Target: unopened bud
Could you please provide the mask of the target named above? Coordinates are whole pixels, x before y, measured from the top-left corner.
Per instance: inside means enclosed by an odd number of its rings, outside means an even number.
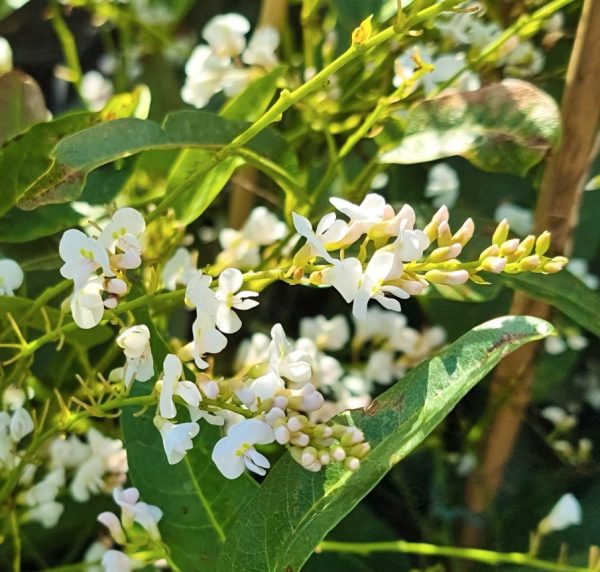
[[[204,380],[199,380],[200,388],[207,398],[212,399],[216,399],[219,395],[219,386],[217,382],[213,380],[206,381]]]
[[[498,246],[494,244],[488,247],[483,251],[479,257],[480,262],[489,257],[496,257],[499,255],[500,251],[499,246]]]
[[[441,222],[448,221],[449,217],[448,208],[444,205],[437,211],[434,215],[431,220],[424,229],[424,232],[427,236],[432,243],[437,237],[438,235],[438,228]]]
[[[345,446],[356,444],[364,441],[364,436],[363,432],[358,429],[352,428],[348,429],[353,429],[346,432],[340,439],[340,445]]]
[[[554,257],[544,264],[542,268],[543,272],[551,274],[559,272],[564,268],[568,261],[565,257]]]
[[[319,461],[323,466],[327,465],[331,462],[331,458],[330,454],[326,451],[322,450],[323,451],[319,451],[318,456]]]
[[[494,273],[501,273],[504,269],[506,265],[506,258],[490,256],[482,261],[480,267],[482,270]]]
[[[449,225],[446,221],[443,221],[438,228],[437,238],[437,242],[439,246],[449,246],[452,242],[452,234]]]
[[[354,457],[361,459],[365,457],[369,453],[370,449],[370,444],[367,442],[363,442],[357,444],[353,446],[348,450],[348,454]]]
[[[314,427],[313,431],[313,435],[318,439],[323,439],[331,437],[333,433],[333,429],[329,426],[324,424],[319,424]]]
[[[520,257],[524,257],[529,255],[533,250],[535,243],[535,239],[536,241],[535,235],[529,235],[521,241],[515,253]]]
[[[520,243],[519,239],[511,239],[502,243],[500,247],[500,254],[504,256],[510,255],[515,253]]]
[[[309,275],[309,280],[310,284],[318,286],[323,284],[323,279],[322,274],[319,270],[314,272]]]
[[[279,444],[283,445],[287,444],[290,440],[290,433],[288,429],[285,425],[280,425],[274,429],[274,433],[275,439]]]
[[[520,270],[525,272],[533,270],[539,266],[540,262],[540,258],[536,255],[531,255],[526,257],[519,261],[518,265]]]
[[[114,513],[110,512],[103,512],[98,515],[97,520],[102,524],[107,527],[112,537],[116,543],[123,545],[127,543],[127,539],[120,521],[118,517]]]
[[[437,248],[431,252],[427,259],[430,262],[442,262],[453,259],[460,255],[462,249],[462,245],[458,243],[451,244],[453,245]]]
[[[120,296],[126,294],[128,290],[127,282],[117,278],[113,278],[108,280],[106,286],[106,290],[109,292]]]
[[[344,461],[346,457],[346,452],[343,447],[339,446],[336,446],[331,449],[331,456],[335,461],[340,462]]]
[[[118,298],[115,296],[111,296],[104,300],[103,304],[104,304],[105,308],[110,309],[114,309],[117,307],[118,303]]]
[[[468,218],[463,224],[459,230],[452,236],[452,243],[458,243],[464,246],[470,241],[473,235],[475,227],[474,222],[472,218]]]
[[[290,441],[291,443],[301,447],[306,447],[310,442],[310,438],[307,434],[300,432],[296,432],[298,433],[293,433],[290,437]]]
[[[354,472],[358,471],[360,467],[360,460],[354,457],[347,457],[344,461],[344,466],[345,468]]]
[[[278,407],[274,407],[265,414],[265,420],[269,425],[273,426],[276,421],[285,419],[285,412]]]
[[[320,471],[322,467],[319,461],[315,460],[314,462],[308,465],[303,465],[304,468],[312,472],[316,472]]]
[[[298,267],[300,268],[296,268],[293,273],[292,276],[294,280],[299,281],[304,275],[304,268]]]
[[[493,235],[492,239],[492,243],[499,246],[507,240],[508,234],[510,227],[507,220],[503,219],[498,225]]]
[[[290,431],[295,432],[301,431],[304,427],[304,423],[303,422],[300,418],[300,416],[293,416],[288,419],[287,425]]]
[[[273,406],[281,409],[284,410],[286,409],[288,405],[288,401],[286,397],[282,395],[279,395],[274,397],[273,402]]]
[[[427,281],[440,284],[453,285],[458,285],[466,283],[469,278],[469,273],[465,270],[446,271],[438,270],[430,270],[423,276]]]
[[[550,246],[551,242],[551,233],[547,231],[542,232],[537,239],[535,247],[535,253],[540,256],[545,254],[548,250]]]
[[[302,454],[301,459],[301,465],[307,466],[313,464],[317,459],[317,451],[314,447],[310,447],[310,446],[305,448]]]

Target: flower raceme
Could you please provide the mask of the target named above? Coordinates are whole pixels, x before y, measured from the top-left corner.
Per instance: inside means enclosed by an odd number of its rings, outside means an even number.
[[[335,213],[325,214],[314,231],[309,220],[297,213],[293,213],[294,226],[299,234],[306,239],[306,244],[298,250],[294,259],[296,270],[301,270],[315,259],[320,257],[325,263],[324,267],[310,273],[309,283],[334,287],[348,303],[352,303],[354,317],[365,320],[368,301],[374,299],[387,309],[401,311],[399,300],[422,293],[429,284],[458,285],[471,281],[478,284],[487,284],[480,271],[515,274],[521,272],[554,273],[560,271],[568,260],[563,257],[550,258],[545,255],[550,245],[550,235],[547,231],[538,236],[530,235],[522,240],[508,238],[509,226],[505,220],[501,221],[494,234],[491,245],[482,252],[476,261],[462,262],[458,258],[474,232],[474,222],[470,218],[454,233],[450,230],[448,209],[443,205],[422,230],[415,228],[416,214],[409,205],[405,205],[396,213],[381,195],[373,193],[366,196],[359,206],[342,199],[332,198],[331,203],[339,211],[348,217],[348,221],[338,219]],[[359,240],[363,239],[354,257],[345,255]]]
[[[142,214],[129,206],[116,211],[97,239],[89,237],[81,231],[74,229],[67,230],[62,236],[59,246],[59,253],[64,262],[60,270],[62,276],[74,281],[74,292],[70,299],[71,313],[76,324],[83,329],[88,329],[97,325],[102,319],[105,308],[113,309],[117,306],[119,299],[130,291],[125,272],[141,266],[142,236],[146,226]]]

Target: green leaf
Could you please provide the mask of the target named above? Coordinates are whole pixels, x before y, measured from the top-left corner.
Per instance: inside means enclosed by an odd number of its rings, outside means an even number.
[[[484,323],[470,331],[437,356],[419,365],[404,378],[379,397],[366,410],[346,411],[341,420],[360,427],[373,448],[363,461],[359,471],[352,473],[332,465],[317,474],[307,471],[285,455],[269,473],[259,490],[243,508],[221,553],[218,571],[243,570],[247,572],[298,571],[321,540],[379,481],[393,466],[415,449],[477,382],[481,379],[508,353],[528,342],[543,338],[553,331],[547,322],[531,317],[504,317]]]
[[[194,440],[194,447],[180,463],[173,465],[168,464],[159,431],[153,425],[154,410],[139,415],[137,408],[124,409],[121,422],[128,457],[129,475],[145,502],[159,506],[164,513],[159,525],[162,537],[170,549],[172,558],[183,572],[209,572],[215,569],[217,558],[224,545],[235,515],[246,499],[252,495],[257,486],[256,481],[245,475],[243,479],[227,480],[221,475],[211,460],[212,447],[219,437],[219,429],[202,422],[200,433]],[[151,333],[151,346],[154,359],[155,377],[146,383],[134,382],[132,395],[150,394],[155,382],[162,369],[163,360],[169,351],[159,332],[155,329],[147,311],[140,311],[136,313],[137,322],[147,324]]]
[[[557,146],[560,138],[560,114],[556,102],[547,94],[531,84],[520,80],[510,79],[475,91],[450,94],[422,102],[409,114],[404,135],[399,145],[389,150],[382,149],[381,161],[387,163],[412,164],[458,155],[462,156],[483,170],[494,172],[505,172],[523,175],[546,156],[549,150]]]
[[[543,301],[555,307],[578,324],[596,335],[600,337],[600,293],[589,288],[578,278],[566,270],[556,274],[543,276],[538,276],[534,274],[503,275],[505,283],[512,288],[520,290],[535,299]]]
[[[266,74],[253,81],[237,96],[227,101],[221,110],[220,115],[225,118],[233,120],[248,121],[255,121],[265,112],[273,98],[277,89],[277,85],[279,80],[286,71],[286,66],[278,66]]]
[[[35,123],[47,120],[49,114],[42,91],[36,81],[29,75],[19,70],[13,70],[0,76],[0,145],[15,136],[26,128]]]
[[[162,128],[154,122],[132,118],[118,119],[91,127],[67,137],[57,145],[54,154],[56,165],[41,184],[31,188],[23,198],[26,203],[38,206],[46,201],[49,195],[55,203],[56,193],[64,185],[85,177],[87,173],[100,166],[143,151],[178,148],[200,148],[218,152],[248,127],[246,123],[228,120],[210,113],[198,111],[183,111],[170,114]],[[247,147],[237,149],[235,153],[246,162],[265,172],[284,188],[295,194],[302,194],[298,181],[300,175],[296,157],[285,140],[274,129],[266,129],[249,142]],[[181,184],[188,184],[195,176],[205,176],[205,170],[199,174],[192,174]]]

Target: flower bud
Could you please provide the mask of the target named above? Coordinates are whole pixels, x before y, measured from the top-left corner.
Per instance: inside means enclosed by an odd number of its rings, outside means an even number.
[[[310,442],[310,438],[306,433],[298,432],[291,435],[290,440],[291,443],[301,447],[306,447]]]
[[[491,256],[486,258],[481,262],[480,269],[490,272],[495,273],[501,273],[505,267],[507,262],[505,258]]]
[[[274,433],[275,439],[279,444],[283,445],[287,444],[290,440],[290,433],[288,429],[285,425],[281,425],[274,428]]]
[[[473,235],[475,227],[474,222],[472,218],[468,218],[463,224],[459,230],[452,236],[452,243],[458,243],[462,246],[465,246],[471,239]]]
[[[562,270],[567,263],[568,259],[564,257],[555,257],[546,262],[542,267],[542,271],[549,274],[556,273]]]
[[[306,426],[301,418],[301,416],[296,415],[290,417],[287,423],[288,428],[292,432],[296,432],[301,431]]]
[[[117,544],[123,545],[127,543],[127,539],[121,524],[118,518],[114,513],[110,512],[103,512],[97,516],[97,520],[102,524],[107,527],[112,537]]]
[[[347,431],[341,438],[339,443],[343,446],[346,446],[356,444],[364,441],[364,435],[362,431],[358,429],[352,428],[348,428],[352,430]]]
[[[310,446],[305,448],[301,456],[301,464],[306,467],[314,463],[317,459],[318,454],[316,448]]]
[[[432,243],[437,237],[438,235],[438,228],[441,222],[448,221],[449,217],[449,213],[447,208],[444,204],[433,216],[430,223],[428,223],[424,229],[424,232],[427,236]]]
[[[452,242],[452,234],[448,222],[444,221],[440,223],[438,229],[437,238],[437,242],[439,246],[449,246]]]
[[[354,457],[347,457],[344,461],[344,466],[345,468],[354,472],[358,471],[360,467],[360,460]]]
[[[217,382],[213,380],[199,380],[199,384],[200,388],[205,395],[209,399],[216,399],[219,394],[219,386]]]
[[[460,255],[462,248],[461,244],[457,243],[451,244],[453,245],[437,248],[431,252],[431,254],[426,258],[430,262],[442,262],[453,259]]]
[[[423,277],[430,282],[449,285],[458,285],[466,283],[469,278],[469,273],[465,270],[446,271],[438,270],[429,270]]]
[[[121,296],[127,293],[128,289],[127,283],[120,279],[116,278],[108,279],[106,286],[106,290],[111,293]]]
[[[482,252],[479,257],[479,261],[483,261],[485,258],[492,257],[496,257],[499,255],[500,251],[499,247],[496,245],[491,245]]]
[[[281,395],[278,395],[274,397],[273,402],[273,406],[278,408],[284,410],[287,408],[288,404],[288,400],[285,396]]]
[[[343,447],[339,446],[336,446],[331,449],[331,456],[335,461],[340,462],[344,461],[346,457],[346,452]]]
[[[498,225],[493,235],[492,239],[492,243],[499,246],[507,240],[508,234],[510,227],[507,220],[503,219]]]
[[[551,233],[547,231],[542,232],[537,239],[535,247],[535,253],[540,256],[545,254],[548,250],[550,246],[551,242]]]
[[[279,408],[274,407],[265,414],[265,420],[269,425],[273,426],[276,421],[285,419],[285,412]]]
[[[330,454],[326,451],[325,450],[321,450],[318,454],[318,459],[320,463],[324,466],[329,464],[331,462],[331,458]]]
[[[519,246],[515,252],[519,257],[523,257],[527,256],[531,253],[533,249],[535,244],[535,240],[536,240],[534,235],[529,235],[524,239],[522,240]]]
[[[117,307],[118,303],[118,298],[115,296],[111,296],[104,300],[103,304],[104,304],[105,308],[110,309],[114,309]]]
[[[370,444],[367,442],[363,442],[357,444],[353,446],[348,450],[348,454],[354,457],[361,459],[365,457],[369,453],[370,449]]]
[[[536,255],[531,255],[526,257],[519,261],[518,265],[520,270],[525,272],[533,270],[539,266],[540,262],[540,258]]]
[[[504,256],[514,254],[519,246],[520,242],[519,239],[511,239],[504,242],[500,245],[500,254]]]
[[[333,430],[330,426],[323,424],[317,424],[313,429],[313,434],[315,438],[320,439],[330,438],[333,434]]]

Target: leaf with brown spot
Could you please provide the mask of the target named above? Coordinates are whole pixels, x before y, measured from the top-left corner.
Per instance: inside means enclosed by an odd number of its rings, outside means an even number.
[[[552,149],[558,145],[560,138],[560,114],[556,102],[547,94],[530,83],[515,79],[507,79],[500,83],[487,86],[476,91],[453,93],[419,103],[408,115],[404,135],[399,144],[395,141],[382,147],[381,161],[385,163],[412,164],[454,156],[462,156],[481,169],[493,172],[505,172],[524,175]]]

